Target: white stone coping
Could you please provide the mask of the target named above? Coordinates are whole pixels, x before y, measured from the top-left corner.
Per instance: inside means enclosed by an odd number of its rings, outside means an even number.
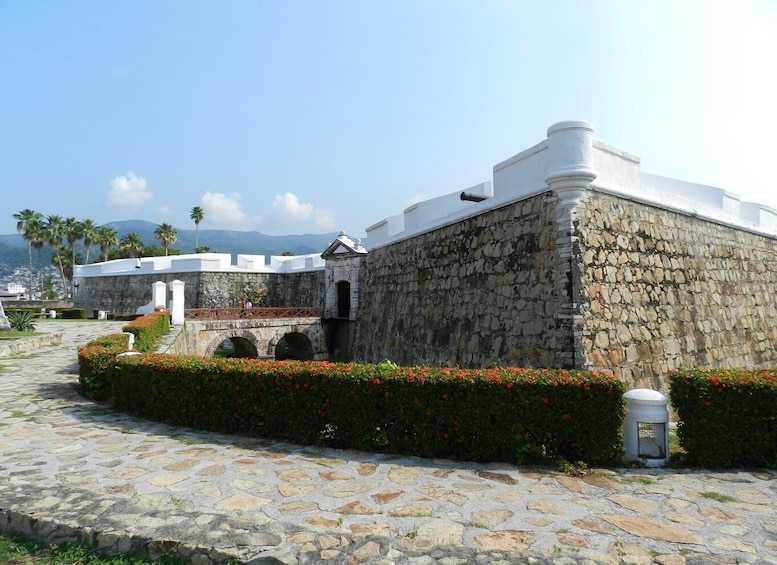
[[[145,257],[138,259],[121,259],[86,265],[78,265],[74,267],[74,278],[79,279],[94,277],[150,274],[200,272],[246,273],[291,273],[324,270],[325,262],[318,253],[298,256],[270,256],[268,265],[264,255],[237,254],[235,263],[232,262],[232,255],[224,253],[204,253],[158,257]]]
[[[548,182],[568,175],[571,179],[588,177],[587,188],[749,232],[777,238],[777,210],[760,204],[741,201],[739,196],[724,189],[640,172],[640,158],[621,149],[592,138],[593,126],[587,122],[571,121],[553,125],[547,130],[552,139],[547,139],[495,165],[493,169],[493,189],[488,181],[464,191],[481,193],[489,198],[479,202],[460,202],[461,190],[407,207],[402,214],[389,217],[367,228],[367,234],[371,249],[398,242],[537,195],[550,190]]]

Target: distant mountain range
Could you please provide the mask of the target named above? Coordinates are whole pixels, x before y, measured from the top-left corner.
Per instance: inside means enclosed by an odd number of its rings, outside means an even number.
[[[199,247],[208,247],[213,252],[237,254],[278,255],[289,252],[295,255],[322,253],[332,241],[336,239],[338,233],[273,236],[254,231],[214,230],[201,228],[199,232]],[[19,233],[9,235],[0,235],[0,279],[9,278],[15,271],[28,265],[27,244]],[[116,230],[119,238],[130,233],[136,233],[146,246],[161,246],[153,236],[158,224],[141,220],[127,220],[104,224]],[[177,229],[178,239],[169,249],[179,250],[183,254],[194,253],[195,245],[196,229]],[[93,246],[90,253],[90,262],[99,258],[99,247]],[[49,246],[45,246],[43,250],[44,263],[50,262],[51,254]],[[83,255],[83,242],[77,242],[76,250]],[[33,250],[33,261],[37,266],[37,258]]]

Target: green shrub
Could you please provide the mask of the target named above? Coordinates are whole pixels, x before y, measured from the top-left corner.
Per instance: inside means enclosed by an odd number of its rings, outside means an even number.
[[[64,308],[58,311],[59,317],[63,319],[85,319],[87,318],[85,310],[81,308]]]
[[[110,367],[110,399],[116,409],[169,423],[227,433],[242,433],[306,444],[483,461],[536,462],[583,461],[591,465],[618,462],[622,454],[623,384],[613,378],[590,372],[498,368],[478,371],[438,368],[419,368],[292,361],[279,362],[243,359],[205,359],[190,356],[146,355],[124,358]]]
[[[107,381],[116,358],[119,354],[127,350],[127,337],[119,333],[98,338],[80,348],[78,353],[79,371],[79,383],[82,394],[87,398],[98,401],[106,400],[109,392]]]
[[[132,321],[143,316],[134,314],[123,314],[107,313],[107,319],[114,321]]]
[[[33,321],[35,319],[35,315],[29,311],[23,310],[7,311],[7,318],[13,330],[24,332],[31,332],[35,331],[36,327]]]
[[[119,354],[127,351],[128,337],[120,333],[101,337],[80,348],[78,356],[79,364],[79,383],[83,396],[93,400],[101,401],[108,399],[110,387],[109,381],[114,370],[116,359]],[[158,341],[169,329],[169,321],[166,312],[156,312],[141,318],[137,318],[122,329],[126,332],[132,332],[135,336],[134,349],[140,352],[152,351]]]
[[[123,331],[135,334],[135,343],[134,348],[141,352],[145,352],[152,351],[161,338],[170,331],[169,314],[165,311],[158,311],[135,319],[123,328]]]
[[[777,467],[777,377],[774,370],[758,370],[744,371],[711,369],[678,371],[669,376],[670,397],[679,419],[677,432],[681,447],[686,451],[684,463],[715,468],[748,467]]]

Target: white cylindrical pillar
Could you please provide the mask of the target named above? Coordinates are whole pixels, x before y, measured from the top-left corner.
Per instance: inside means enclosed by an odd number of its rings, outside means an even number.
[[[548,161],[550,166],[545,178],[546,182],[554,191],[558,188],[575,187],[585,190],[597,176],[593,167],[593,126],[590,122],[577,120],[560,122],[548,128]]]

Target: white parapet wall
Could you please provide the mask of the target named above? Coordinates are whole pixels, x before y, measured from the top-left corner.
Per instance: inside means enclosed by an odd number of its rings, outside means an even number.
[[[424,232],[449,222],[453,222],[472,214],[473,209],[481,210],[476,205],[493,197],[492,183],[487,181],[466,189],[414,204],[405,209],[402,214],[385,219],[366,229],[368,240],[371,248],[379,246],[392,240],[406,238],[416,234]]]
[[[621,149],[595,139],[592,124],[582,121],[568,121],[555,124],[549,128],[545,140],[493,166],[493,188],[489,181],[462,191],[484,195],[484,200],[461,201],[462,190],[418,203],[406,209],[403,214],[387,218],[367,228],[367,238],[372,249],[396,242],[550,190],[550,185],[563,186],[566,178],[588,185],[586,189],[604,192],[727,225],[773,237],[777,235],[777,211],[761,204],[741,201],[738,195],[725,189],[644,173],[640,169],[640,158]]]
[[[260,273],[287,273],[324,270],[325,262],[318,253],[299,256],[271,256],[267,264],[264,255],[250,255],[238,254],[234,263],[231,254],[213,253],[204,253],[158,257],[148,257],[128,259],[121,259],[86,265],[75,265],[74,276],[76,280],[93,277],[169,273],[209,272]]]

